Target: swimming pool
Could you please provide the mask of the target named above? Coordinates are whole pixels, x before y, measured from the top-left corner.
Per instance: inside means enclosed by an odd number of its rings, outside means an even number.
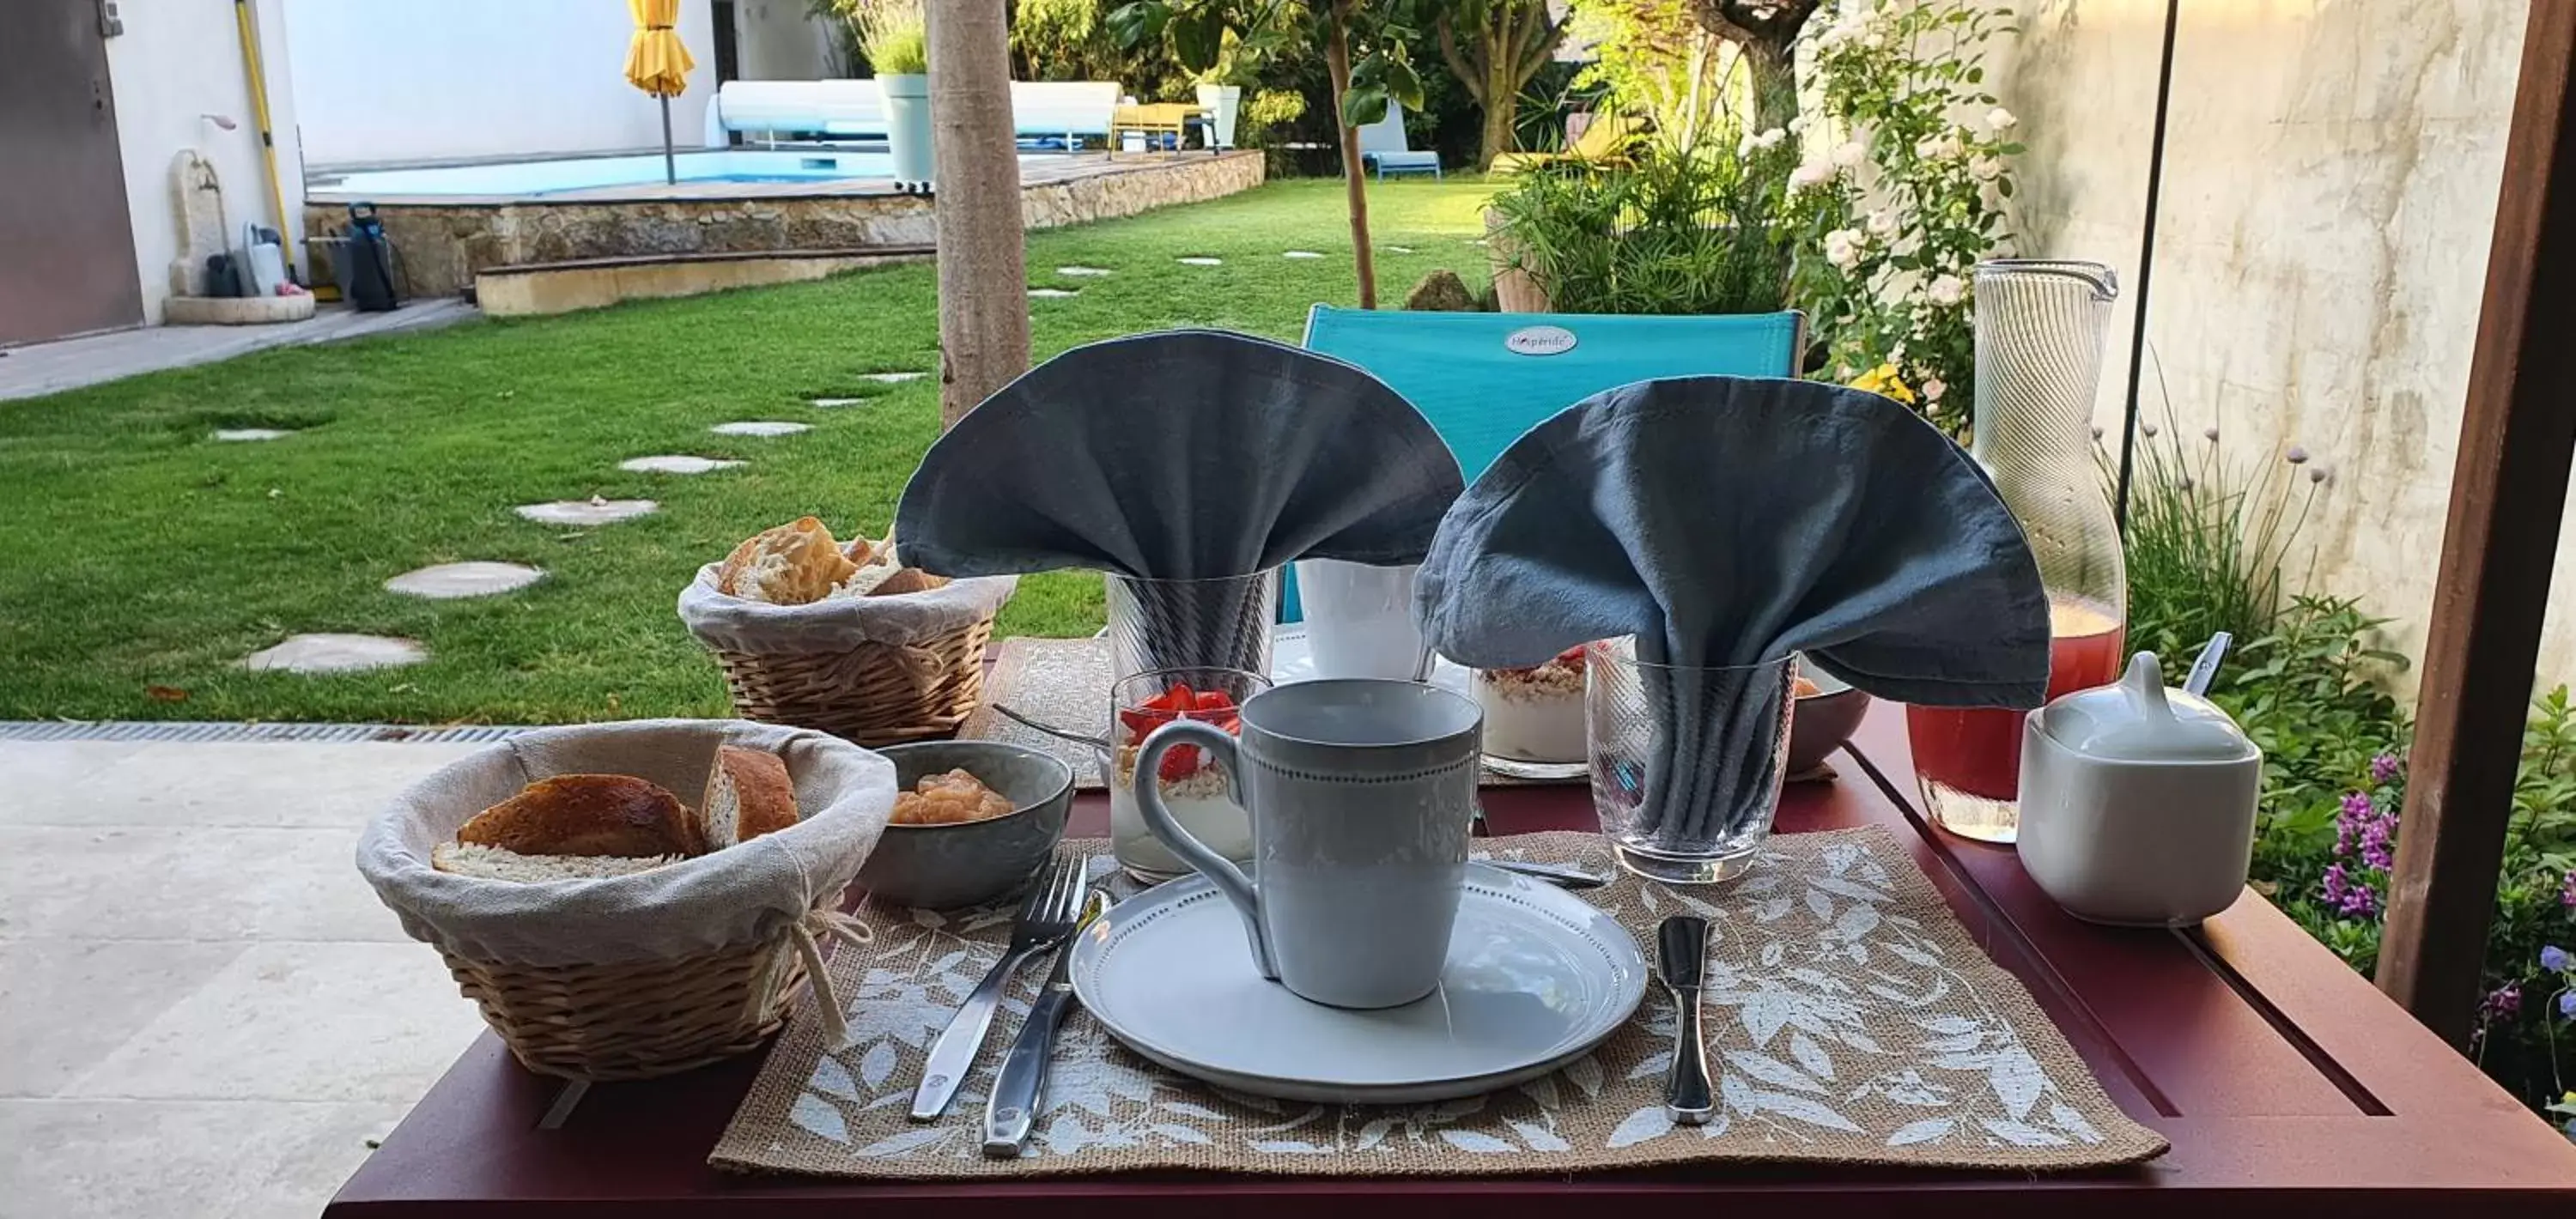
[[[665,183],[664,158],[657,154],[524,161],[408,169],[355,171],[335,176],[315,176],[308,185],[308,196],[321,201],[353,201],[386,196],[536,196],[609,187],[653,187]],[[892,176],[892,157],[886,152],[832,148],[807,150],[686,150],[675,155],[679,183],[824,183],[856,179],[886,179]],[[1023,162],[1057,159],[1043,154],[1022,155]]]

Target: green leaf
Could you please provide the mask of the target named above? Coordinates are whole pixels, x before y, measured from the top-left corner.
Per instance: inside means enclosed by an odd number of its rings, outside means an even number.
[[[1343,98],[1342,115],[1344,125],[1352,127],[1365,126],[1379,121],[1385,117],[1390,97],[1383,87],[1375,85],[1361,85],[1355,83]]]
[[[1160,37],[1172,15],[1170,5],[1159,0],[1134,0],[1106,13],[1105,22],[1113,37],[1123,48],[1132,49],[1149,44]]]
[[[1220,53],[1225,26],[1221,13],[1206,7],[1199,7],[1185,13],[1175,14],[1168,27],[1170,45],[1175,56],[1186,69],[1201,73],[1214,66]]]

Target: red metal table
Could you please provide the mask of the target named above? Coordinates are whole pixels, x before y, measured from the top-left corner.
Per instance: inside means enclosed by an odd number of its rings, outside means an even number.
[[[2114,931],[2071,920],[2030,884],[2011,851],[1954,839],[1926,826],[1917,808],[1900,712],[1879,707],[1840,763],[1841,782],[1792,788],[1778,819],[1781,833],[1878,823],[1897,833],[1961,920],[1998,962],[2024,980],[2123,1110],[2172,1139],[2168,1155],[2135,1169],[2040,1178],[1992,1173],[1715,1167],[1567,1178],[1332,1180],[1163,1175],[966,1183],[889,1183],[738,1177],[709,1169],[704,1158],[757,1073],[758,1055],[663,1080],[593,1086],[558,1129],[539,1128],[564,1085],[522,1071],[488,1032],[422,1100],[325,1210],[326,1219],[574,1219],[741,1219],[747,1217],[1066,1214],[1300,1216],[1325,1203],[1344,1216],[1616,1202],[1799,1207],[1799,1213],[2012,1216],[2171,1214],[2399,1214],[2452,1202],[2488,1215],[2576,1215],[2576,1150],[2255,894],[2195,931]],[[1495,834],[1594,826],[1581,787],[1503,787],[1484,792],[1488,823]],[[1105,834],[1106,804],[1089,797],[1076,808],[1075,834]]]

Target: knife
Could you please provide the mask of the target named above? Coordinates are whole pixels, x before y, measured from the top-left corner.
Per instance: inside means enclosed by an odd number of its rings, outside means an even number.
[[[1031,1005],[1028,1015],[999,1068],[986,1105],[983,1150],[988,1157],[1009,1158],[1018,1156],[1029,1138],[1040,1103],[1055,1037],[1076,996],[1069,978],[1070,961],[1078,944],[1107,910],[1105,895],[1096,893],[1083,921],[1058,947],[1054,964]]]
[[[1687,1125],[1705,1124],[1712,1116],[1714,1107],[1702,1030],[1700,990],[1709,929],[1706,919],[1697,916],[1677,915],[1664,919],[1658,927],[1658,975],[1676,1003],[1677,1017],[1672,1061],[1667,1080],[1666,1105],[1676,1123]]]
[[[1543,881],[1568,890],[1588,890],[1604,887],[1611,882],[1608,878],[1571,866],[1487,858],[1473,861],[1504,871]]]

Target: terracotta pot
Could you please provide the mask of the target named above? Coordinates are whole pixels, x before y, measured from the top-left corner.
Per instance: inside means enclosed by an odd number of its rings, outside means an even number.
[[[1553,311],[1547,293],[1529,273],[1518,265],[1518,246],[1509,235],[1506,223],[1499,214],[1489,209],[1485,213],[1488,252],[1492,267],[1498,310],[1504,312],[1545,313]]]

